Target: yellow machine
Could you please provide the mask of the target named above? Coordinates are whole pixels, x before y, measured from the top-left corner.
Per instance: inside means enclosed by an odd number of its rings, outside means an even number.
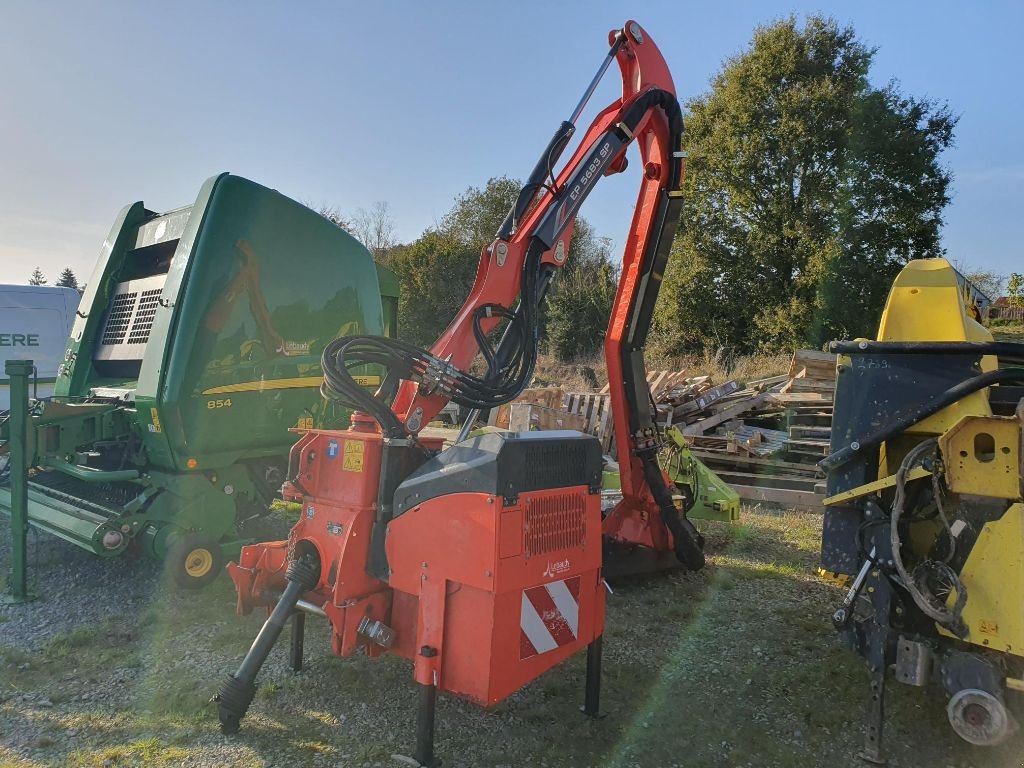
[[[1012,711],[1024,689],[1024,479],[1022,433],[1024,415],[1024,345],[996,342],[968,308],[955,270],[943,259],[911,261],[896,278],[881,320],[878,341],[832,342],[839,357],[830,455],[824,461],[828,490],[822,548],[822,568],[854,577],[845,598],[832,617],[838,631],[867,662],[871,674],[864,759],[881,763],[885,681],[891,667],[898,682],[914,685],[940,684],[948,696],[947,715],[956,733],[976,746],[1001,744],[1018,727]]]

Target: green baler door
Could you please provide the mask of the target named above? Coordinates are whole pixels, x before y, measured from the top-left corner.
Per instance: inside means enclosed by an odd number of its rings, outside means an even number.
[[[170,452],[169,463],[180,469],[191,468],[187,459],[195,459],[198,468],[221,465],[240,455],[278,455],[295,439],[289,428],[340,424],[344,414],[320,397],[320,356],[326,344],[342,335],[383,333],[384,328],[377,274],[370,253],[350,235],[306,207],[274,191],[238,177],[221,176],[193,233],[187,231],[180,242],[170,271],[182,270],[174,312],[158,396],[149,404],[142,393],[148,366],[161,364],[158,359],[144,359],[138,400],[143,417],[154,406]],[[379,383],[379,374],[366,372],[367,386]]]

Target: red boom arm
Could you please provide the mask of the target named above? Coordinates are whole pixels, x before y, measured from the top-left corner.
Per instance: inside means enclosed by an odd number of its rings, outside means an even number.
[[[535,314],[553,272],[564,265],[577,211],[600,177],[625,170],[627,146],[636,141],[644,171],[623,256],[621,275],[605,342],[614,426],[624,500],[604,520],[604,534],[613,540],[670,552],[693,569],[703,566],[702,538],[676,507],[656,457],[660,442],[643,359],[643,348],[680,213],[683,166],[681,113],[667,65],[656,45],[636,22],[628,20],[623,28],[609,33],[610,53],[568,122],[560,126],[494,241],[482,250],[473,288],[462,308],[428,353],[392,342],[403,368],[390,412],[379,401],[367,402],[391,438],[418,433],[451,399],[480,408],[510,401],[529,383],[535,346]],[[623,96],[602,110],[592,122],[575,152],[557,175],[550,169],[574,132],[575,121],[613,58],[618,62],[623,82]],[[502,358],[503,343],[484,354],[499,359],[482,379],[463,373],[485,349],[487,334],[514,315],[524,322],[508,324],[506,335],[516,335],[517,359],[528,362],[516,368]],[[379,339],[376,347],[355,360],[381,362]],[[513,369],[515,377],[500,379]]]

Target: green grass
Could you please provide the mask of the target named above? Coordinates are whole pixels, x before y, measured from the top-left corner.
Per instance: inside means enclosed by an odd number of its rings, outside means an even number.
[[[88,648],[97,642],[98,629],[94,627],[80,627],[54,636],[43,648],[43,653],[47,658],[58,659],[74,654],[78,650]]]
[[[582,767],[770,765],[860,767],[854,755],[860,746],[866,675],[860,659],[840,646],[828,618],[843,590],[816,577],[821,516],[747,509],[737,524],[700,522],[709,550],[709,566],[699,574],[662,574],[621,583],[608,598],[602,688],[604,719],[593,721],[579,715],[586,655],[578,654],[488,711],[446,695],[438,699],[437,753],[450,765],[496,766],[513,764]],[[0,734],[31,729],[37,764],[78,767],[174,765],[197,755],[214,764],[258,766],[272,759],[275,765],[391,765],[392,753],[408,754],[414,739],[416,694],[410,664],[396,657],[339,659],[331,654],[326,624],[307,620],[306,667],[298,676],[285,669],[287,631],[258,682],[258,693],[240,734],[228,740],[220,735],[210,696],[246,652],[265,616],[235,617],[231,581],[222,578],[200,594],[163,590],[138,615],[62,633],[32,654],[0,648]],[[904,767],[984,765],[988,768],[1019,766],[1024,737],[1001,749],[978,751],[959,741],[946,725],[942,694],[890,684],[887,744],[894,763]],[[50,709],[17,702],[18,693],[50,698]],[[82,691],[115,690],[103,703],[79,700]],[[0,737],[0,766],[14,758]],[[80,733],[76,742],[61,736],[70,727]]]
[[[994,322],[989,329],[996,340],[1021,343],[1024,343],[1024,323],[1018,322],[997,324]]]
[[[155,738],[149,738],[127,744],[95,749],[76,749],[69,757],[66,764],[69,768],[108,768],[124,766],[168,766],[182,761],[189,753],[181,747],[168,745]]]

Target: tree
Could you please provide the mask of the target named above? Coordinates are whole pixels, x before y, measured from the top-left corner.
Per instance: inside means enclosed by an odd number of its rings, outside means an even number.
[[[395,225],[388,202],[377,201],[369,210],[359,208],[351,219],[351,225],[346,228],[370,250],[376,260],[386,265],[390,262],[389,255],[391,250],[397,243],[395,236]]]
[[[319,214],[357,239],[368,249],[377,261],[390,267],[390,252],[397,244],[395,236],[395,225],[388,202],[378,202],[373,204],[370,210],[360,208],[351,216],[347,216],[337,207],[322,205],[315,209]],[[311,203],[306,203],[307,207],[313,207]]]
[[[441,334],[461,307],[472,288],[482,248],[491,242],[519,193],[520,183],[507,177],[491,178],[482,188],[471,187],[458,196],[438,227],[428,230],[412,244],[390,248],[390,264],[399,276],[401,283],[399,334],[401,338],[420,345],[428,345]],[[615,269],[610,256],[610,241],[599,237],[585,220],[578,217],[565,268],[561,270],[541,311],[539,320],[541,337],[547,336],[550,350],[561,359],[572,360],[593,354],[601,346],[615,294]]]
[[[520,184],[514,180],[502,177],[489,180],[483,188],[471,187],[458,196],[438,227],[429,229],[412,244],[393,247],[389,253],[390,265],[398,275],[401,283],[399,334],[401,338],[420,345],[429,345],[443,332],[465,300],[472,287],[482,247],[493,240],[495,233],[518,194]]]
[[[505,176],[490,178],[483,189],[471,187],[457,197],[454,206],[442,220],[440,229],[465,245],[479,249],[491,242],[518,197],[522,182]]]
[[[326,205],[322,205],[315,209],[318,213],[332,223],[351,234],[353,227],[351,221],[343,214],[339,208]],[[307,207],[312,208],[312,204],[306,203]]]
[[[36,286],[41,286],[46,284],[47,280],[37,265],[34,269],[29,279],[29,285]]]
[[[1010,275],[1007,285],[1007,290],[1009,305],[1015,308],[1024,308],[1024,275],[1015,272]]]
[[[399,307],[399,338],[421,346],[428,346],[442,333],[463,303],[471,288],[479,257],[479,252],[453,238],[449,233],[431,229],[427,231],[412,244],[399,246],[391,250],[391,266],[400,278],[401,291]]]
[[[577,218],[566,264],[557,277],[546,303],[545,334],[549,351],[560,361],[569,362],[588,358],[600,352],[614,301],[617,284],[616,270],[611,258],[611,240],[597,237],[593,228],[585,219]]]
[[[1007,281],[1007,277],[990,269],[973,266],[964,261],[955,259],[951,261],[960,274],[980,292],[993,301],[1003,295],[1003,288]]]
[[[687,200],[656,316],[655,336],[663,352],[675,353],[724,345],[744,349],[818,345],[829,338],[871,335],[894,275],[910,259],[940,255],[941,212],[948,201],[949,173],[938,163],[940,153],[951,144],[957,118],[943,105],[902,95],[894,82],[877,89],[867,79],[874,51],[832,20],[811,15],[801,29],[792,17],[758,29],[749,48],[726,62],[709,91],[687,103],[686,141],[689,158],[684,190]]]
[[[70,267],[65,267],[60,276],[56,284],[57,286],[64,287],[69,287],[79,291],[79,286],[77,278],[73,271]]]

